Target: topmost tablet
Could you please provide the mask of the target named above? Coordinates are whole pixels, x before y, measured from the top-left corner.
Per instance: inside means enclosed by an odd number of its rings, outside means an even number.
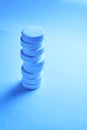
[[[25,28],[24,28],[21,33],[22,36],[21,36],[24,41],[30,43],[34,43],[41,42],[44,38],[44,29],[42,27],[38,26],[29,26]]]

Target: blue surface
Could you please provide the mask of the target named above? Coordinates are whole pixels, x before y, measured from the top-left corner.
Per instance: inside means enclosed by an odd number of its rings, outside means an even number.
[[[0,130],[49,130],[87,130],[87,2],[85,1],[70,2],[69,0],[60,1],[58,0],[26,0],[20,1],[14,0],[16,1],[6,0],[8,1],[1,0],[0,3],[0,55],[0,116]],[[44,69],[44,73],[41,87],[35,91],[28,91],[23,89],[20,84],[21,76],[21,68],[22,62],[20,56],[20,48],[21,50],[20,41],[20,34],[22,29],[27,25],[31,26],[32,25],[38,25],[43,27],[46,31],[46,36],[45,40],[47,45],[46,44],[46,49],[45,53],[46,57],[46,61]]]

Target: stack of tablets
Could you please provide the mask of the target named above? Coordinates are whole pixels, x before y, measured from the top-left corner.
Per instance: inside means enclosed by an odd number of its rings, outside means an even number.
[[[22,81],[21,81],[23,86],[26,88],[31,89],[35,89],[39,87],[40,87],[42,72],[44,64],[44,41],[43,43],[44,35],[44,31],[41,27],[37,26],[32,26],[30,27],[26,27],[26,28],[22,30],[21,35],[21,42],[22,50],[20,51],[21,57],[23,61],[23,64],[21,68],[22,74]]]

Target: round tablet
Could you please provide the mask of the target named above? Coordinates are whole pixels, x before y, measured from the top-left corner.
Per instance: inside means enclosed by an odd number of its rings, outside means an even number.
[[[22,77],[22,81],[23,81],[28,84],[37,84],[41,81],[41,77],[38,77],[34,79],[29,79],[25,77]]]
[[[32,56],[26,55],[23,51],[23,50],[20,51],[21,59],[24,59],[22,60],[27,61],[31,63],[36,62],[41,59],[41,55],[37,56]]]
[[[33,79],[38,77],[42,75],[41,71],[40,73],[31,73],[26,71],[22,65],[21,69],[22,75],[27,78],[29,79]]]
[[[40,47],[42,48],[31,50],[29,49],[31,48],[27,48],[23,47],[23,52],[28,55],[32,56],[36,56],[40,55],[44,52],[45,44],[44,44]]]
[[[38,42],[43,40],[44,38],[44,29],[39,26],[29,26],[25,28],[24,28],[21,33],[22,34],[22,38],[25,42],[36,43],[38,40]]]
[[[28,84],[23,81],[21,81],[23,87],[27,89],[33,90],[39,88],[40,87],[40,83],[36,84],[31,85],[33,84]]]
[[[44,53],[41,58],[41,59],[36,62],[31,63],[26,61],[23,61],[23,65],[26,66],[33,68],[32,67],[38,68],[43,67],[43,66],[45,62],[45,58]]]
[[[32,67],[25,65],[23,65],[24,69],[28,72],[33,73],[39,73],[43,70],[43,66],[36,68],[38,67]]]
[[[20,43],[21,41],[21,46],[24,48],[26,48],[30,50],[38,49],[42,47],[45,43],[43,42],[37,42],[33,44],[26,42],[21,38]]]

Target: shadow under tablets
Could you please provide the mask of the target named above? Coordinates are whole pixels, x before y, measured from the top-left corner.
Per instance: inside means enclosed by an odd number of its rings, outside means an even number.
[[[2,108],[6,106],[8,104],[14,101],[15,101],[20,98],[21,101],[22,99],[22,98],[26,97],[24,96],[28,94],[28,98],[31,97],[32,93],[33,95],[35,91],[34,90],[30,90],[23,87],[21,83],[22,82],[19,82],[17,83],[12,86],[8,87],[8,90],[5,90],[2,95],[1,97],[0,95],[0,108]]]

